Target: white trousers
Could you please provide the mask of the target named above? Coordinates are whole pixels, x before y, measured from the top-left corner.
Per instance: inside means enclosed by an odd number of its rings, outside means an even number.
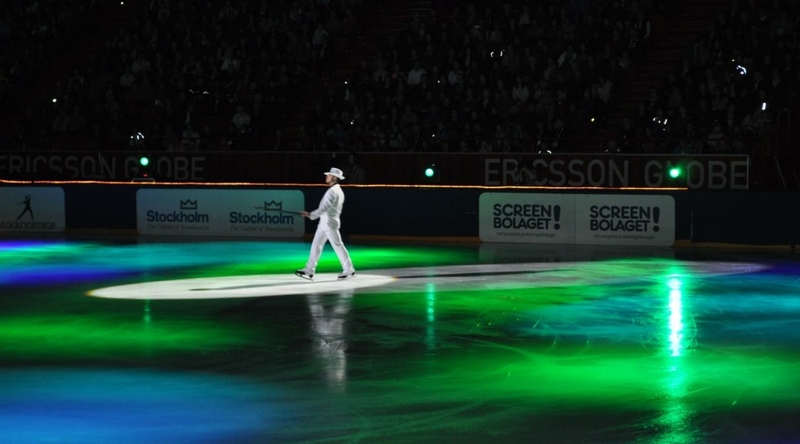
[[[354,269],[351,259],[342,239],[338,229],[334,230],[326,229],[323,227],[318,226],[314,237],[312,243],[308,260],[305,269],[313,274],[315,271],[324,248],[326,242],[330,242],[340,262],[343,271],[353,271]]]

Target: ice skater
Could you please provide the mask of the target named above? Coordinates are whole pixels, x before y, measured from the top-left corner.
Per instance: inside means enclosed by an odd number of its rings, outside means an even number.
[[[30,195],[26,195],[24,201],[19,203],[20,205],[24,204],[25,206],[24,210],[22,212],[18,217],[16,220],[21,220],[22,216],[29,212],[30,216],[30,220],[34,220],[34,217],[31,206],[31,197]]]
[[[341,264],[342,270],[337,279],[347,279],[355,276],[355,270],[348,252],[344,244],[339,230],[341,223],[340,218],[345,198],[339,182],[344,179],[342,170],[332,167],[329,172],[325,172],[325,181],[329,187],[323,196],[317,209],[310,212],[302,210],[301,215],[312,220],[320,219],[312,243],[308,260],[304,268],[297,270],[295,274],[300,277],[312,280],[326,242],[330,242]]]

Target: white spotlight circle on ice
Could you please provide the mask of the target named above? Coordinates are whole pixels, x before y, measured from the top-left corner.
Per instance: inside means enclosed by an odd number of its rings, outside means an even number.
[[[368,274],[359,274],[353,278],[345,280],[337,280],[337,274],[317,274],[312,282],[295,276],[272,275],[230,276],[146,282],[102,288],[90,291],[89,295],[103,298],[145,300],[180,300],[265,297],[315,293],[333,293],[383,285],[395,279],[391,276]]]

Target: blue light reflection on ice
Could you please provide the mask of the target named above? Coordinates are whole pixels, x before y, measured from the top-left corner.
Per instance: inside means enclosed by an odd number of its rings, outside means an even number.
[[[300,252],[307,255],[307,247],[300,242],[274,242],[267,244],[263,242],[149,243],[121,245],[106,245],[88,242],[75,242],[71,243],[36,241],[0,241],[0,284],[6,285],[21,284],[52,285],[83,282],[138,273],[194,266],[202,266],[248,262],[259,263],[282,260]]]
[[[532,336],[591,337],[595,340],[605,339],[620,343],[637,344],[659,343],[664,334],[668,340],[668,355],[685,353],[695,349],[699,340],[709,341],[719,337],[741,336],[738,345],[752,341],[800,339],[800,331],[797,327],[797,320],[800,313],[800,299],[795,296],[800,267],[793,265],[771,267],[756,273],[722,276],[703,276],[698,273],[691,276],[692,285],[688,286],[688,274],[668,275],[663,282],[654,288],[647,282],[640,284],[612,284],[594,289],[605,294],[602,298],[537,308],[529,313],[523,334]],[[732,317],[736,317],[737,323],[721,322]],[[728,285],[733,278],[737,281],[735,286]],[[700,323],[703,327],[701,332],[695,323]],[[691,305],[691,310],[687,313],[687,304]],[[532,330],[529,325],[537,325]]]
[[[13,284],[25,284],[30,285],[34,284],[45,285],[85,282],[103,277],[108,277],[119,276],[125,274],[124,272],[112,267],[96,266],[98,267],[88,267],[84,265],[71,265],[49,266],[43,265],[39,266],[15,267],[4,267],[0,269],[0,284],[12,285]]]
[[[22,240],[0,240],[0,252],[6,252],[18,250],[28,250],[53,245],[53,242],[44,241]]]
[[[255,437],[264,437],[282,413],[270,407],[268,391],[263,387],[226,377],[124,370],[26,370],[0,371],[3,384],[0,388],[0,442],[9,443],[59,442],[72,444],[115,443],[194,443],[249,442]]]

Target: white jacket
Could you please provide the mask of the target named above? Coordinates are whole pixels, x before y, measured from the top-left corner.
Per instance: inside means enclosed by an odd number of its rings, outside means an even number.
[[[320,219],[320,227],[324,229],[333,230],[338,230],[341,224],[340,217],[343,207],[345,197],[343,191],[338,183],[331,185],[323,196],[317,209],[309,213],[309,218],[313,220]]]

